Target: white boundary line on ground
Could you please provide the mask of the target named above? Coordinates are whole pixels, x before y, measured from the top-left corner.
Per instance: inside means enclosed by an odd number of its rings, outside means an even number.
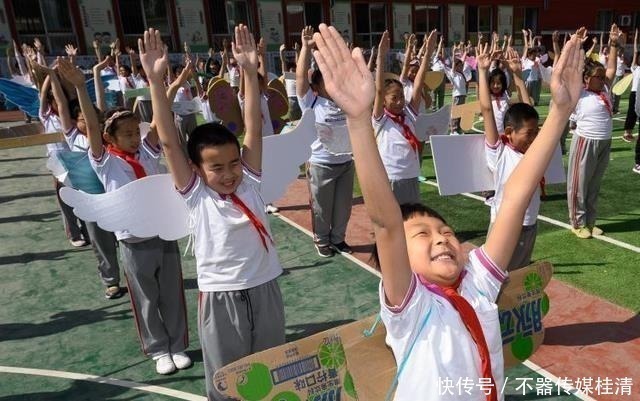
[[[559,383],[559,379],[554,375],[543,368],[528,360],[522,363],[530,369],[535,372],[557,384],[560,387],[579,399],[586,401],[598,401],[582,393],[577,389],[567,384]],[[355,263],[360,267],[380,278],[381,278],[381,273],[352,255],[344,253],[341,253],[341,255]],[[286,223],[299,230],[313,239],[313,233],[307,229],[288,218],[278,213],[273,214]]]
[[[178,399],[192,401],[207,401],[206,397],[201,396],[181,391],[159,386],[151,385],[113,378],[72,372],[52,370],[27,368],[4,366],[0,366],[0,373],[8,373],[51,377],[92,382],[102,384],[118,386],[140,391],[164,395]]]
[[[604,235],[594,235],[593,238],[597,239],[634,252],[640,253],[640,247],[635,246],[612,238]],[[548,217],[542,215],[538,215],[538,219],[545,222],[558,226],[567,230],[569,230],[573,227],[568,224]],[[473,199],[481,201],[484,203],[485,199],[483,197],[470,193],[462,193],[463,196]],[[428,180],[423,182],[437,188],[438,186],[437,182],[430,180]]]

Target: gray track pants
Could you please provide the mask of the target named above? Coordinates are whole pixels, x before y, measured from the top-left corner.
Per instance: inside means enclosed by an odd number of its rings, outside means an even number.
[[[354,176],[355,170],[353,160],[346,163],[329,165],[309,163],[307,173],[310,188],[314,241],[319,245],[337,244],[344,241],[348,222],[351,214]]]
[[[571,144],[568,163],[567,186],[567,195],[570,224],[575,228],[586,226],[594,227],[596,219],[596,205],[602,179],[609,162],[611,139],[605,140],[588,139],[574,134]]]
[[[150,357],[184,351],[188,345],[188,334],[186,312],[179,249],[176,241],[165,241],[157,237],[141,242],[135,243],[120,241],[120,250],[136,325],[143,352]]]

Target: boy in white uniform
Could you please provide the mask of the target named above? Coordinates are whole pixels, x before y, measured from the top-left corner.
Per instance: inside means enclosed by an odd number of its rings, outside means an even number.
[[[186,158],[178,139],[170,114],[162,79],[167,62],[159,32],[151,29],[145,33],[144,50],[139,42],[141,59],[150,80],[154,112],[158,122],[158,131],[175,185],[190,209],[199,288],[198,328],[203,355],[207,393],[209,400],[225,400],[214,384],[214,372],[225,365],[250,354],[284,343],[284,311],[281,294],[276,279],[282,272],[259,190],[262,159],[262,142],[257,74],[257,53],[255,43],[246,26],[236,27],[233,48],[234,57],[243,68],[246,82],[245,136],[242,151],[236,137],[222,125],[213,123],[201,125],[193,131],[187,145],[190,162]]]

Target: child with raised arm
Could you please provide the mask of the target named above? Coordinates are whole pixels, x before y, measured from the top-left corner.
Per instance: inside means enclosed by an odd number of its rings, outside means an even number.
[[[430,57],[435,47],[435,30],[431,33],[426,41],[428,49],[423,55],[419,68],[413,78],[410,102],[405,102],[405,95],[403,85],[400,81],[392,79],[383,80],[386,59],[390,44],[389,34],[386,30],[382,36],[379,46],[377,58],[376,81],[376,94],[373,111],[372,122],[379,151],[388,176],[391,189],[399,204],[420,202],[420,197],[418,177],[420,173],[420,141],[415,135],[415,123],[422,98],[422,90],[424,83],[424,76],[429,64]]]
[[[586,239],[594,235],[603,235],[603,230],[595,226],[596,220],[596,208],[601,182],[608,164],[611,147],[613,113],[611,95],[611,84],[615,76],[617,59],[618,43],[621,34],[617,26],[613,24],[610,31],[610,39],[608,63],[606,67],[598,62],[587,59],[583,73],[583,90],[575,110],[576,121],[577,125],[572,140],[569,153],[567,181],[567,193],[569,216],[570,223],[572,227],[571,231],[579,238]]]
[[[232,47],[234,57],[244,70],[245,88],[245,136],[242,150],[234,134],[220,124],[212,123],[201,125],[192,132],[187,145],[190,162],[182,150],[169,111],[169,104],[164,90],[163,77],[167,62],[167,55],[163,50],[159,31],[151,29],[144,34],[144,46],[140,43],[140,56],[150,81],[153,108],[163,149],[176,187],[185,200],[192,216],[194,243],[199,289],[198,328],[203,356],[207,393],[210,400],[225,400],[216,390],[212,379],[216,369],[245,356],[284,343],[285,338],[283,301],[276,278],[283,272],[273,241],[260,192],[260,175],[262,160],[262,139],[257,70],[258,58],[254,40],[247,27],[241,24],[235,28],[235,40]]]
[[[485,43],[478,57],[479,87],[479,96],[480,106],[485,123],[485,153],[487,165],[493,176],[495,194],[490,203],[491,209],[490,232],[492,229],[503,202],[505,186],[509,178],[520,162],[538,133],[538,113],[532,106],[526,103],[516,103],[508,107],[500,121],[504,127],[501,131],[497,129],[497,123],[494,119],[495,103],[491,100],[496,83],[489,80],[488,72],[492,61],[499,53],[490,53]],[[537,233],[537,217],[540,205],[540,197],[537,189],[526,210],[519,239],[510,261],[506,267],[510,271],[529,265]],[[511,53],[509,61],[519,93],[527,92],[520,75],[518,56]]]
[[[169,374],[177,369],[183,369],[191,366],[191,360],[184,352],[188,345],[188,333],[179,249],[176,241],[165,241],[158,237],[139,238],[126,231],[116,231],[115,235],[119,242],[122,263],[126,276],[134,317],[142,351],[156,362],[155,369],[158,374]],[[106,192],[111,192],[137,179],[160,173],[161,148],[154,127],[145,138],[141,138],[138,119],[131,110],[119,109],[113,110],[105,115],[104,132],[100,132],[100,127],[96,113],[85,86],[82,74],[78,69],[63,62],[60,66],[61,73],[75,86],[81,110],[85,120],[91,165],[102,183]]]
[[[382,272],[380,291],[381,314],[387,329],[387,338],[399,366],[406,366],[399,376],[395,401],[458,400],[460,395],[440,395],[436,389],[441,380],[466,378],[477,384],[481,380],[492,385],[490,394],[486,394],[479,388],[474,388],[471,395],[465,395],[465,401],[495,400],[502,399],[503,366],[502,343],[495,299],[506,276],[504,271],[515,247],[525,210],[549,162],[563,127],[580,94],[581,86],[580,73],[584,56],[580,47],[584,29],[579,30],[567,45],[553,74],[551,87],[554,103],[542,129],[506,185],[503,204],[485,244],[470,252],[468,263],[453,231],[437,213],[419,204],[399,207],[389,187],[380,185],[387,177],[376,147],[370,122],[371,105],[376,90],[359,48],[350,53],[336,29],[323,25],[314,37],[318,50],[314,54],[324,77],[326,90],[346,114],[355,161],[367,211],[374,225],[379,265]]]
[[[303,29],[301,37],[302,44],[296,71],[296,88],[298,100],[302,112],[312,108],[315,115],[315,126],[319,136],[311,145],[311,156],[307,165],[307,176],[309,184],[310,200],[312,212],[312,224],[314,235],[314,244],[319,257],[330,258],[337,252],[352,253],[352,248],[345,242],[346,230],[351,213],[355,170],[351,154],[347,153],[336,154],[330,152],[320,140],[321,133],[327,137],[347,137],[346,117],[341,108],[337,106],[324,88],[323,76],[319,69],[313,70],[309,79],[309,71],[313,41],[313,28],[309,26]]]

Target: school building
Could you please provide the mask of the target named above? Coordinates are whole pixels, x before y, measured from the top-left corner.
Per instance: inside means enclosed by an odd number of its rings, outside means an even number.
[[[521,29],[525,27],[547,36],[555,30],[572,31],[579,25],[584,25],[591,31],[607,31],[614,21],[626,32],[632,33],[634,28],[640,26],[640,11],[637,0],[503,0],[499,1],[479,0],[402,1],[322,0],[0,0],[0,49],[9,45],[14,38],[18,43],[31,42],[36,37],[43,41],[49,54],[62,54],[66,43],[75,43],[83,54],[91,53],[94,39],[104,46],[118,38],[123,45],[136,46],[136,41],[142,31],[149,26],[160,29],[172,52],[181,52],[183,42],[189,43],[193,51],[200,52],[212,47],[219,49],[223,39],[230,37],[237,22],[248,24],[251,30],[265,38],[269,50],[276,50],[283,41],[290,47],[298,38],[304,25],[316,26],[321,22],[332,23],[347,40],[359,46],[368,47],[375,45],[384,30],[389,29],[394,47],[401,47],[403,34],[408,31],[422,34],[436,28],[442,32],[448,43],[461,40],[475,40],[478,32],[513,33],[515,45],[521,43]]]

